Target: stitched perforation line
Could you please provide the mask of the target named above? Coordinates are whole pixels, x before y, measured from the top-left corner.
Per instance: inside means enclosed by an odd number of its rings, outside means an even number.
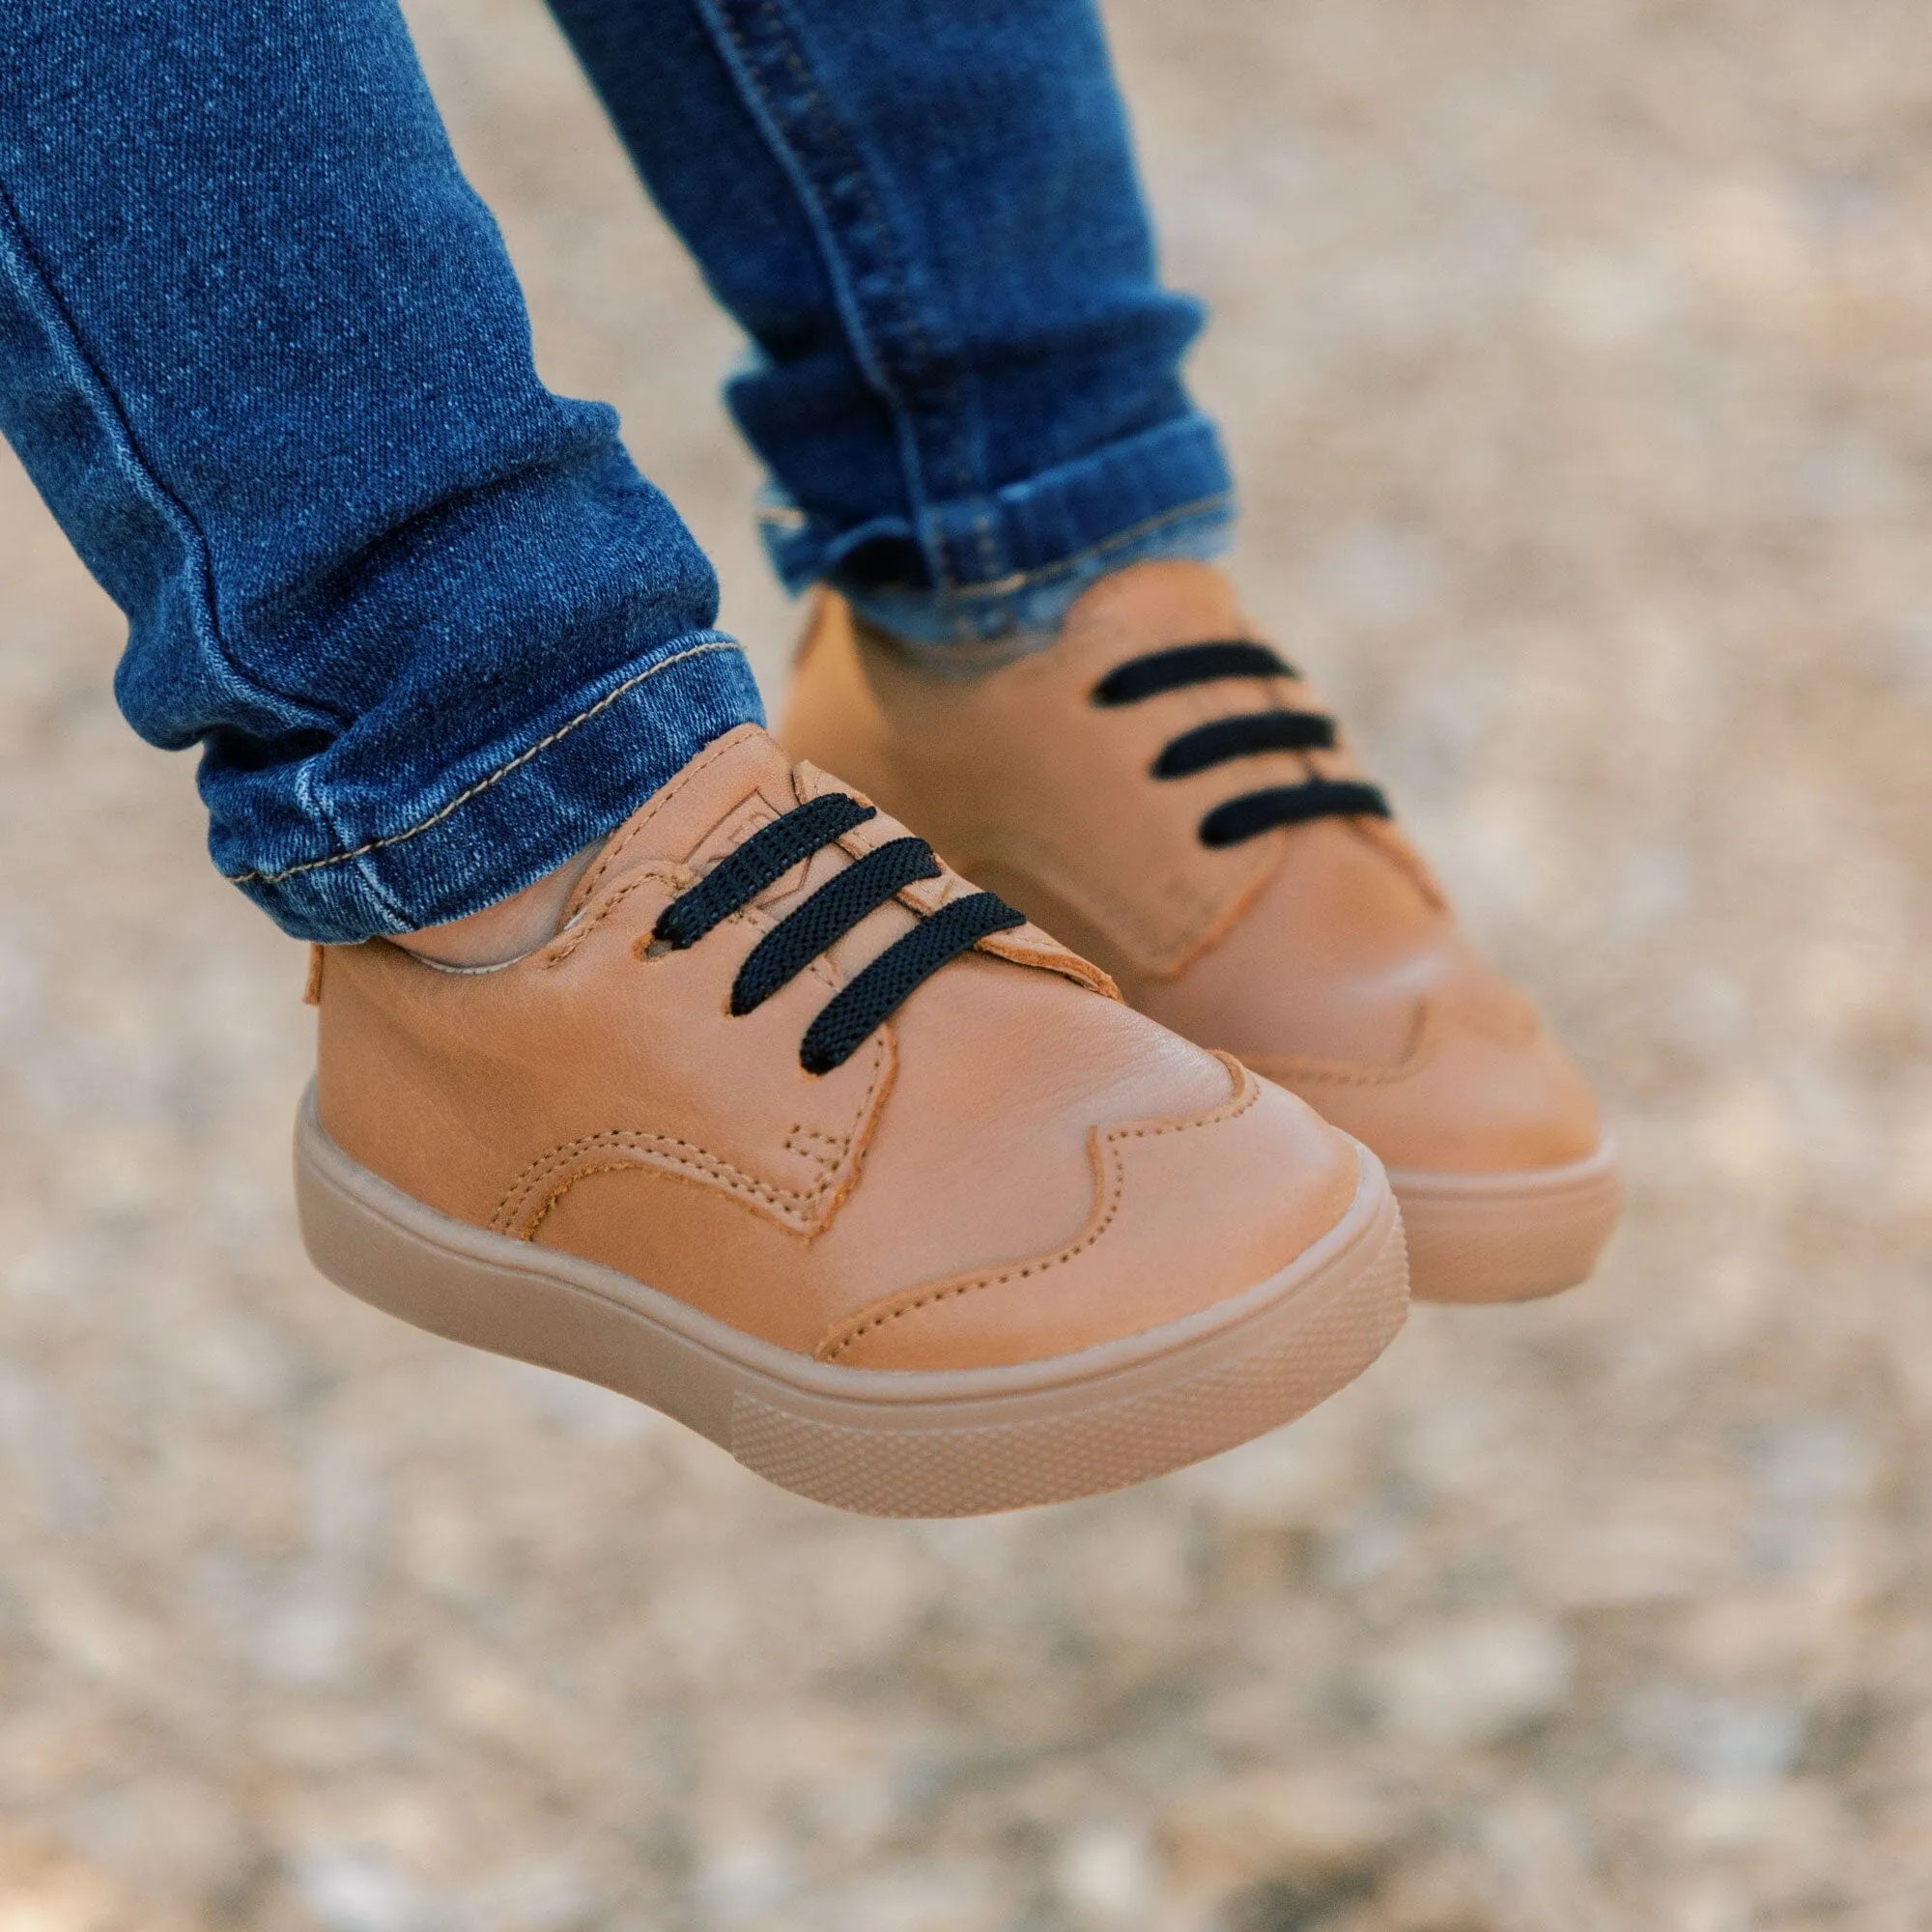
[[[1410,1046],[1399,1062],[1388,1067],[1365,1067],[1285,1055],[1266,1056],[1265,1064],[1272,1077],[1334,1087],[1370,1088],[1395,1086],[1419,1076],[1444,1050],[1446,1028],[1460,1025],[1498,1045],[1520,1048],[1534,1042],[1538,1029],[1532,1016],[1523,1026],[1508,1028],[1454,1001],[1425,1000]]]
[[[585,877],[579,883],[574,895],[581,907],[588,904],[617,860],[646,826],[655,820],[716,761],[736,749],[744,733],[757,731],[754,725],[741,725],[720,737],[680,770],[654,794],[646,810],[637,815],[608,841]]]
[[[497,1232],[510,1234],[528,1214],[531,1203],[559,1179],[524,1238],[529,1238],[558,1199],[589,1172],[612,1171],[614,1166],[652,1165],[649,1161],[614,1163],[572,1173],[571,1162],[584,1155],[619,1148],[653,1156],[668,1168],[699,1177],[764,1208],[787,1224],[819,1222],[849,1187],[858,1170],[853,1156],[891,1073],[893,1057],[889,1037],[881,1037],[871,1050],[868,1076],[842,1142],[844,1152],[838,1163],[825,1164],[820,1179],[810,1188],[792,1188],[761,1179],[695,1141],[642,1129],[610,1128],[556,1144],[531,1163],[514,1179],[497,1204],[489,1225]],[[795,1123],[788,1138],[812,1130]]]
[[[530,1201],[561,1175],[565,1183],[545,1205],[545,1210],[583,1174],[611,1169],[576,1169],[575,1159],[594,1151],[622,1150],[656,1156],[668,1165],[705,1175],[731,1192],[748,1195],[787,1215],[802,1213],[808,1218],[836,1182],[836,1174],[829,1169],[810,1188],[792,1188],[761,1179],[695,1142],[647,1130],[611,1127],[555,1148],[516,1180],[497,1206],[491,1225],[507,1234],[526,1214]]]

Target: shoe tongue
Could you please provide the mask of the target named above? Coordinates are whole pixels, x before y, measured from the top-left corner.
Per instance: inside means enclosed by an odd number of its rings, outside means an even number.
[[[773,738],[757,725],[742,725],[705,748],[614,831],[578,887],[565,913],[566,922],[611,880],[645,864],[669,862],[705,870],[762,825],[799,805],[791,761]]]
[[[1062,636],[1066,639],[1103,636],[1129,650],[1150,651],[1181,644],[1246,638],[1253,634],[1228,577],[1216,567],[1188,559],[1139,563],[1102,579],[1078,599],[1065,618]]]

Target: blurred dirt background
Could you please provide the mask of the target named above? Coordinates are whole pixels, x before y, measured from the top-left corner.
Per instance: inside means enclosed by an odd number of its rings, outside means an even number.
[[[137,745],[108,697],[121,627],[10,462],[0,483],[0,1932],[1910,1932],[1932,1917],[1932,20],[1920,0],[1119,0],[1112,16],[1174,277],[1216,305],[1197,384],[1227,421],[1248,497],[1242,566],[1260,613],[1320,673],[1486,940],[1543,999],[1604,1084],[1629,1157],[1630,1220],[1598,1282],[1555,1306],[1429,1312],[1363,1383],[1290,1433],[1135,1494],[1012,1519],[932,1527],[848,1520],[766,1489],[709,1446],[615,1399],[402,1329],[319,1282],[298,1253],[285,1186],[285,1137],[307,1057],[301,955],[207,870],[188,767]],[[639,193],[537,0],[416,0],[411,11],[463,155],[528,277],[543,367],[555,386],[618,402],[634,447],[720,558],[733,622],[776,686],[790,623],[750,535],[753,474],[713,397],[736,342]]]

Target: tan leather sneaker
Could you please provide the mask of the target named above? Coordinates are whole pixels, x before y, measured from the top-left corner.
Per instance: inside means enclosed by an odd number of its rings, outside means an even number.
[[[977,675],[944,675],[945,661],[907,650],[859,623],[837,597],[821,597],[802,646],[782,737],[788,749],[848,778],[924,834],[956,866],[1111,973],[1132,1006],[1201,1045],[1227,1051],[1302,1097],[1382,1157],[1404,1209],[1415,1294],[1463,1302],[1520,1298],[1558,1291],[1586,1277],[1615,1224],[1619,1197],[1615,1162],[1585,1082],[1544,1032],[1529,1002],[1487,966],[1459,931],[1439,888],[1293,670],[1253,637],[1221,572],[1201,563],[1160,561],[1127,568],[1085,593],[1051,648]]]
[[[849,1509],[884,1515],[963,1515],[1069,1498],[1140,1481],[1244,1440],[1298,1414],[1363,1370],[1399,1329],[1407,1293],[1399,1215],[1376,1156],[1236,1062],[1190,1045],[1122,1004],[1104,974],[938,864],[926,844],[748,725],[710,746],[619,829],[578,887],[559,932],[536,952],[497,969],[441,970],[386,942],[316,951],[321,1068],[298,1127],[298,1188],[303,1234],[318,1267],[356,1294],[434,1332],[604,1383],[676,1416],[784,1488]]]

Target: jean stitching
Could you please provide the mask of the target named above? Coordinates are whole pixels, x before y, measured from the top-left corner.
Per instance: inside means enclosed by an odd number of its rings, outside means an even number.
[[[900,423],[902,460],[919,522],[928,522],[920,502],[923,478],[915,412],[867,326],[867,303],[858,292],[841,248],[841,231],[826,205],[829,190],[850,184],[867,204],[865,224],[901,327],[938,393],[942,417],[951,420],[955,442],[962,398],[955,379],[942,373],[910,294],[902,257],[869,174],[826,99],[774,0],[754,0],[777,52],[805,97],[806,110],[821,142],[846,159],[844,171],[829,181],[785,134],[785,117],[761,80],[755,56],[728,9],[732,0],[697,0],[701,11],[713,14],[739,58],[726,64],[755,95],[763,113],[756,117],[810,212],[827,264],[849,310],[854,344]],[[952,574],[943,540],[929,535],[924,548],[942,587],[952,587]],[[944,452],[950,486],[978,483],[955,450]]]
[[[845,173],[829,185],[851,183],[864,196],[868,208],[868,222],[876,243],[896,271],[890,288],[904,327],[917,354],[931,366],[934,362],[930,342],[907,291],[902,260],[871,180],[855,150],[851,149],[814,76],[803,59],[795,41],[785,34],[785,22],[772,0],[760,0],[759,11],[782,39],[779,52],[806,98],[808,107],[820,123],[821,139],[830,132],[834,147],[845,147],[850,157]],[[727,20],[726,27],[753,78],[757,77],[751,51],[738,28]],[[779,118],[767,96],[766,104],[776,123]],[[799,156],[801,169],[809,172],[804,156]],[[837,232],[828,216],[827,233]],[[864,308],[855,294],[855,307]]]
[[[674,666],[706,655],[739,648],[735,640],[720,635],[665,658],[631,676],[590,705],[464,789],[454,799],[403,831],[366,841],[358,846],[272,871],[254,870],[224,875],[230,883],[274,885],[294,877],[360,859],[371,853],[405,842],[437,826],[481,793],[488,790],[642,684]]]
[[[196,594],[190,601],[197,637],[212,647],[225,670],[254,696],[286,709],[309,724],[341,724],[339,715],[266,683],[236,660],[223,638],[217,612],[213,557],[207,538],[186,504],[163,484],[147,458],[110,381],[87,350],[75,321],[36,254],[24,221],[9,188],[0,182],[0,234],[22,271],[14,279],[24,295],[29,282],[38,289],[44,309],[38,319],[49,331],[55,352],[82,397],[124,471],[130,475],[135,489],[157,511],[195,563]]]
[[[329,838],[338,845],[348,847],[350,834],[329,802],[316,795],[313,782],[314,766],[304,763],[295,768],[293,788],[300,808],[325,827]],[[411,923],[393,895],[384,886],[374,864],[365,856],[357,860],[355,868],[363,887],[395,929],[405,929]]]
[[[1148,535],[1174,525],[1207,517],[1233,506],[1233,493],[1224,492],[1160,512],[1048,565],[1016,573],[988,583],[949,585],[949,595],[960,601],[988,600],[1047,583],[1075,571],[1089,561],[1106,555]]]
[[[973,526],[981,568],[990,577],[1000,561],[1000,553],[994,541],[994,517],[991,509],[982,509],[976,514]]]

